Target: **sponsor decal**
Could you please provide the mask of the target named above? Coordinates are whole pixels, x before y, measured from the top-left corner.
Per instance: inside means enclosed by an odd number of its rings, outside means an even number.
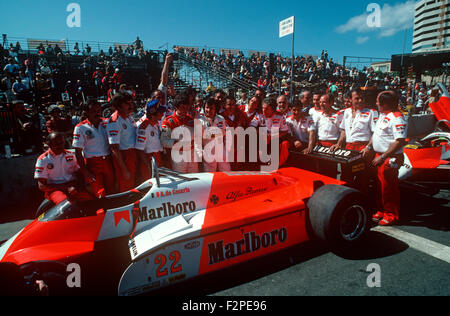
[[[360,164],[359,164],[352,166],[352,173],[354,173],[362,171],[365,169],[365,165],[366,164],[362,163]]]
[[[237,199],[242,198],[246,196],[262,193],[268,190],[268,187],[258,188],[255,189],[251,187],[248,187],[245,192],[239,191],[241,190],[230,192],[228,193],[226,197],[227,200],[231,200],[235,201]]]
[[[127,210],[123,211],[117,212],[114,213],[114,221],[116,227],[120,222],[123,219],[130,224],[131,223],[129,211]]]
[[[257,251],[263,248],[275,247],[277,244],[284,243],[287,239],[287,235],[288,233],[286,228],[282,227],[259,235],[254,231],[243,235],[243,239],[238,240],[224,245],[224,240],[222,240],[208,244],[209,265],[215,264],[243,255]]]
[[[187,249],[191,250],[196,248],[200,246],[201,243],[198,241],[195,241],[188,243],[184,245],[184,248]]]
[[[247,171],[237,171],[235,172],[223,172],[225,175],[230,176],[237,176],[254,175],[258,175],[256,176],[263,175],[270,175],[270,173],[266,172]]]
[[[400,125],[395,125],[396,131],[400,132],[404,132],[406,128],[406,124],[398,124]]]
[[[138,222],[149,221],[172,216],[185,214],[190,212],[194,212],[196,209],[196,205],[194,201],[189,201],[187,202],[182,202],[174,204],[170,203],[171,202],[162,203],[160,207],[152,208],[143,207],[139,209]]]
[[[65,158],[67,162],[72,162],[74,159],[74,157],[72,156],[66,156]]]
[[[51,163],[50,162],[47,166],[47,168],[51,170],[52,169],[54,168],[54,165]]]
[[[214,204],[215,206],[219,201],[219,197],[215,195],[212,195],[211,199],[210,197],[210,202]]]
[[[182,188],[178,189],[167,190],[164,192],[155,192],[151,193],[151,197],[154,198],[166,197],[174,195],[182,194],[186,193],[190,193],[190,190],[187,186],[186,188]]]

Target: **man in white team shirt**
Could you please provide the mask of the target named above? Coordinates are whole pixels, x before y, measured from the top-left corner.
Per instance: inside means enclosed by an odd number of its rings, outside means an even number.
[[[319,114],[320,116],[322,112],[323,112],[320,105],[320,99],[322,95],[319,93],[314,93],[313,96],[312,101],[313,99],[313,106],[309,111],[309,116],[311,116],[314,122],[317,122]]]
[[[256,115],[252,121],[250,125],[257,128],[267,128],[267,142],[268,146],[272,140],[272,131],[279,140],[280,147],[279,164],[280,168],[287,160],[289,156],[289,152],[290,144],[291,137],[289,133],[289,129],[286,123],[286,119],[276,111],[277,107],[276,99],[271,98],[267,98],[263,100],[262,109],[262,114]],[[278,128],[278,134],[275,133],[274,128]]]
[[[348,108],[343,111],[343,118],[339,127],[341,131],[340,137],[337,144],[331,147],[330,150],[334,151],[338,149],[345,148],[349,150],[363,151],[367,154],[368,150],[367,146],[375,128],[375,125],[378,119],[378,112],[372,109],[367,108],[364,103],[363,92],[359,89],[352,90],[352,107]]]
[[[147,103],[146,110],[146,119],[143,121],[138,123],[137,129],[136,148],[140,163],[141,180],[144,181],[151,178],[152,170],[152,158],[154,158],[158,166],[163,166],[162,155],[163,147],[160,140],[161,131],[159,123],[167,108],[164,106],[160,106],[158,100],[152,100]]]
[[[227,125],[223,116],[217,114],[218,102],[211,98],[206,101],[204,108],[204,115],[200,116],[198,121],[201,125],[202,129],[202,148],[195,148],[199,157],[203,157],[203,172],[231,171],[231,166],[227,159],[227,150],[225,144],[226,131]]]
[[[137,156],[135,148],[136,134],[136,124],[132,116],[134,108],[132,96],[119,94],[114,97],[111,104],[117,109],[108,120],[106,127],[108,136],[108,140],[113,158],[113,164],[115,169],[116,179],[119,187],[119,191],[122,192],[132,189],[135,185],[135,177],[137,162]]]
[[[343,118],[342,112],[334,110],[332,107],[334,101],[334,97],[328,94],[324,95],[320,98],[320,105],[323,112],[316,117],[318,121],[315,121],[315,129],[316,127],[318,141],[320,145],[326,147],[330,147],[336,144],[340,136],[340,131],[339,127]]]
[[[302,110],[302,105],[298,101],[293,104],[291,109],[293,114],[286,119],[286,123],[289,128],[290,132],[294,139],[294,147],[298,150],[302,150],[306,155],[312,152],[315,141],[315,130],[314,123],[313,119],[305,114]]]
[[[285,118],[286,118],[292,115],[292,113],[290,109],[290,104],[288,98],[287,99],[286,95],[280,95],[277,99],[278,112]]]
[[[376,155],[371,164],[377,168],[377,173],[378,201],[380,209],[373,217],[374,220],[379,221],[379,225],[384,226],[393,225],[399,220],[400,198],[398,172],[399,167],[404,164],[403,148],[406,144],[408,121],[398,109],[398,98],[394,91],[384,91],[377,96],[377,104],[379,112],[379,117],[371,140],[367,147],[372,148]]]
[[[35,168],[34,178],[38,180],[38,187],[44,194],[45,198],[53,202],[55,205],[67,199],[76,200],[88,200],[93,198],[84,188],[82,183],[78,181],[77,174],[80,168],[73,153],[65,149],[65,139],[64,134],[55,132],[48,135],[48,143],[50,148],[38,158]]]
[[[101,117],[101,105],[95,100],[90,100],[87,105],[87,119],[75,126],[72,145],[75,149],[75,154],[82,173],[87,183],[89,183],[93,191],[93,194],[98,198],[114,193],[114,172],[106,129],[107,120]]]

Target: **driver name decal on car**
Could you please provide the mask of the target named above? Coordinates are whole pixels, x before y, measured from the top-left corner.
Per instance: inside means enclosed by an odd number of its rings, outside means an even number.
[[[196,205],[194,201],[189,201],[187,202],[182,202],[173,204],[169,202],[163,203],[160,207],[147,209],[147,207],[143,207],[139,209],[138,222],[149,221],[172,216],[185,214],[190,212],[194,212],[196,209]]]
[[[224,245],[224,240],[221,240],[214,243],[210,243],[207,245],[209,257],[209,265],[211,265],[246,254],[257,251],[262,248],[266,248],[275,246],[279,243],[284,243],[287,239],[287,229],[283,226],[282,228],[273,230],[269,232],[265,232],[260,235],[253,231],[249,233],[244,234],[244,238]]]

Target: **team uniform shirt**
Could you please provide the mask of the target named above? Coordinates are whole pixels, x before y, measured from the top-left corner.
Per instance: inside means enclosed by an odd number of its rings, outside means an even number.
[[[158,122],[153,125],[151,121],[147,119],[142,122],[138,123],[136,144],[135,148],[143,151],[148,154],[149,153],[154,153],[164,151],[160,140],[161,130]]]
[[[241,105],[239,108],[241,111],[242,112],[246,115],[248,123],[250,124],[250,123],[253,119],[258,113],[256,110],[253,112],[249,112],[249,108],[248,105]]]
[[[35,170],[34,179],[47,179],[47,184],[61,184],[69,182],[75,180],[74,173],[79,170],[79,167],[75,155],[71,152],[65,149],[64,152],[56,156],[51,150],[47,150],[46,152],[39,157],[36,163]]]
[[[223,136],[223,140],[222,142],[225,148],[225,142],[226,130],[227,126],[226,121],[222,116],[217,115],[212,119],[205,116],[200,116],[199,121],[202,127],[202,148],[196,148],[196,152],[202,151],[208,143],[215,141],[215,137],[220,137],[219,129]],[[225,149],[224,152],[225,154]]]
[[[319,117],[319,116],[323,114],[323,111],[321,110],[316,110],[313,106],[309,111],[309,117],[310,115],[315,123],[316,123]]]
[[[370,139],[375,128],[376,123],[378,119],[378,112],[374,110],[370,109],[356,110],[356,114],[353,118],[353,113],[351,107],[344,110],[343,120],[339,126],[341,130],[345,130],[346,138],[346,143],[363,142],[368,142]]]
[[[301,117],[299,121],[296,120],[293,115],[286,119],[286,123],[290,131],[290,134],[294,137],[299,140],[303,143],[308,143],[309,141],[309,132],[315,130],[314,122],[311,116],[303,117]]]
[[[175,111],[173,114],[165,118],[162,123],[161,142],[164,148],[172,148],[177,140],[171,138],[172,131],[177,128],[183,126],[189,129],[189,130],[193,136],[193,119],[191,116],[187,115],[183,117],[178,116]]]
[[[317,120],[315,123],[315,128],[317,131],[318,139],[321,141],[337,141],[340,136],[340,131],[339,127],[343,118],[343,113],[340,111],[335,113],[327,114],[323,113],[319,115]]]
[[[106,128],[107,123],[107,119],[103,119],[100,123],[97,128],[88,121],[90,120],[85,120],[80,123],[75,127],[73,137],[73,142],[72,144],[74,148],[79,148],[83,150],[84,157],[87,159],[95,157],[109,156],[110,152]]]
[[[286,123],[286,119],[281,115],[279,114],[275,114],[271,116],[273,117],[267,118],[262,114],[257,114],[253,119],[250,125],[254,127],[266,127],[268,135],[270,135],[273,128],[279,128],[279,132],[289,132],[289,129]]]
[[[390,112],[388,113],[380,113],[374,132],[373,137],[373,147],[375,152],[381,153],[385,153],[394,142],[398,139],[407,139],[407,131],[408,123],[407,121],[401,112]],[[403,149],[399,149],[395,154],[402,153]]]
[[[106,128],[108,136],[108,140],[110,145],[118,144],[120,150],[126,150],[130,149],[135,148],[136,134],[136,124],[134,120],[131,115],[126,118],[121,117],[116,111],[109,119],[107,123]]]

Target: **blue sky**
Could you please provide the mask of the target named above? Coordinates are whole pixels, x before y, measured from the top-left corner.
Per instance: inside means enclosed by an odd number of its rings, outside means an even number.
[[[343,55],[388,58],[393,54],[402,54],[406,30],[406,52],[410,52],[412,44],[412,19],[415,0],[381,1],[348,0],[344,1],[259,1],[247,0],[209,1],[197,0],[193,1],[179,0],[166,1],[140,0],[119,1],[115,0],[42,0],[38,1],[24,0],[0,1],[0,31],[12,37],[62,39],[127,43],[134,41],[139,34],[147,49],[156,49],[166,43],[170,46],[181,45],[219,48],[250,49],[272,52],[284,52],[288,55],[291,50],[292,36],[279,39],[278,34],[279,21],[294,15],[296,18],[295,53],[318,55],[324,48],[337,62],[342,62]],[[368,14],[366,10],[369,3],[378,3],[381,9],[381,28],[368,28],[365,22]],[[69,28],[66,24],[66,19],[69,14],[66,10],[68,3],[79,3],[81,10],[81,28]]]

